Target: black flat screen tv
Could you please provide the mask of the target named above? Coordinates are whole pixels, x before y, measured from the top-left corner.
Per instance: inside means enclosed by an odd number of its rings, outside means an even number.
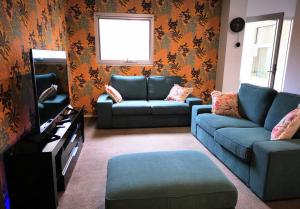
[[[65,51],[42,50],[36,49],[31,49],[30,53],[32,74],[33,86],[34,90],[36,115],[35,120],[36,127],[33,127],[32,133],[42,133],[52,122],[57,116],[65,107],[69,105],[70,101],[68,79],[68,75],[66,55]]]

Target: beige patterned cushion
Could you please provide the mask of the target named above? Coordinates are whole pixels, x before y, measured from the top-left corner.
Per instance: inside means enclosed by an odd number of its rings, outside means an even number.
[[[108,95],[112,98],[114,102],[119,103],[123,101],[121,100],[123,100],[121,95],[116,89],[111,86],[105,85],[105,89]]]
[[[271,134],[271,138],[272,140],[287,139],[291,139],[295,134],[299,128],[300,126],[300,108],[297,108],[287,114],[273,129]]]
[[[41,102],[43,102],[48,99],[52,97],[56,96],[57,91],[58,87],[57,85],[52,84],[51,87],[48,88],[44,91],[43,91],[39,97],[38,101]]]
[[[224,115],[234,117],[240,117],[238,110],[238,98],[236,93],[223,93],[219,91],[214,91],[211,93],[212,99],[212,113],[220,115]]]
[[[165,100],[171,101],[184,102],[187,97],[193,92],[193,88],[192,88],[181,87],[180,85],[176,84],[175,84],[170,91],[168,96],[167,96]]]

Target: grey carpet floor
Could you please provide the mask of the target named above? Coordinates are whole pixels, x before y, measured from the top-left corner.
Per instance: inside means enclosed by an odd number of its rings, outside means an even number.
[[[238,198],[237,209],[300,209],[300,199],[280,201],[266,202],[262,201],[232,173],[202,145],[190,134],[190,129],[185,127],[175,128],[124,129],[104,130],[99,130],[95,128],[95,119],[87,119],[85,126],[85,143],[69,183],[65,192],[60,194],[59,205],[58,209],[105,209],[104,200],[105,193],[106,171],[107,162],[111,157],[122,154],[153,151],[190,150],[197,150],[206,153],[236,186],[238,190]]]

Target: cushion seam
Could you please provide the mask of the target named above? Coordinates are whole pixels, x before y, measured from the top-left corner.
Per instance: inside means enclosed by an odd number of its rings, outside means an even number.
[[[232,141],[233,143],[241,146],[245,148],[246,149],[247,149],[249,148],[245,146]],[[221,133],[218,132],[218,134],[219,134],[224,137],[228,139],[231,139],[230,138],[226,136]],[[216,132],[217,132],[217,131],[216,130]],[[232,140],[230,140],[230,141],[231,141]]]
[[[184,195],[171,197],[167,196],[163,197],[165,196],[159,197],[152,197],[146,198],[148,197],[138,198],[132,198],[116,199],[108,199],[106,198],[104,199],[111,200],[140,200],[159,199],[172,198],[178,199],[188,197],[198,196],[205,195],[218,194],[223,193],[225,194],[230,193],[234,193],[237,191],[232,191],[233,190],[229,191],[225,191],[215,192],[211,192],[196,194]]]

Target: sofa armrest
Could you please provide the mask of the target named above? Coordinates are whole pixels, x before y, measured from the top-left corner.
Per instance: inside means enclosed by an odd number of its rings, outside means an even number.
[[[253,146],[253,153],[251,165],[250,170],[250,186],[253,191],[260,197],[264,200],[270,200],[292,198],[300,196],[300,139],[292,139],[294,140],[267,141],[255,143]]]
[[[205,113],[211,113],[212,106],[210,105],[195,105],[192,107],[191,122],[191,131],[194,136],[196,136],[197,132],[196,134],[197,128],[196,119],[198,114]]]
[[[107,94],[104,94],[100,95],[97,101],[97,107],[96,105],[97,115],[97,127],[100,128],[111,128],[112,124],[112,108],[113,102],[111,98]]]
[[[186,97],[185,104],[186,102],[189,106],[191,112],[192,111],[192,107],[195,105],[202,105],[203,102],[201,101],[203,100],[197,97],[192,96],[187,98]]]

